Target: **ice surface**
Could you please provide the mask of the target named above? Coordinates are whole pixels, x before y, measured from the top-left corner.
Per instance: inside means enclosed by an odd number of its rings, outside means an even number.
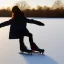
[[[31,55],[33,56],[29,55],[25,55],[19,54],[20,50],[19,49],[19,40],[9,40],[8,38],[9,32],[9,28],[10,26],[2,28],[0,28],[0,64],[64,64],[64,19],[53,19],[39,18],[37,19],[38,18],[33,18],[38,20],[39,20],[45,23],[45,26],[44,27],[30,24],[27,24],[27,27],[31,33],[32,33],[34,38],[33,38],[35,43],[41,48],[44,48],[45,50],[45,51],[44,55],[36,54]],[[30,48],[29,41],[27,37],[25,37],[24,41],[27,47]],[[0,19],[1,22],[5,20],[7,20],[10,18],[3,18],[5,19],[1,18]]]

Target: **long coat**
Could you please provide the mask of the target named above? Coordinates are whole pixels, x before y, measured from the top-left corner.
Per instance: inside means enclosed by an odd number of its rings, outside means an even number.
[[[22,36],[23,35],[24,36],[28,33],[29,33],[28,29],[26,28],[26,24],[29,23],[31,23],[44,26],[44,23],[42,23],[38,21],[31,19],[23,18],[25,19],[11,19],[2,23],[0,23],[0,28],[3,27],[10,25],[9,38],[10,39],[19,39],[21,35]]]

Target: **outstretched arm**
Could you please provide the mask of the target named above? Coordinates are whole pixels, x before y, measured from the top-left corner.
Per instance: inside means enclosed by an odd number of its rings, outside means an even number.
[[[27,19],[27,22],[29,23],[38,24],[36,25],[44,26],[45,24],[39,21],[31,19]]]
[[[11,20],[7,21],[0,23],[0,28],[3,27],[7,26],[11,24]]]

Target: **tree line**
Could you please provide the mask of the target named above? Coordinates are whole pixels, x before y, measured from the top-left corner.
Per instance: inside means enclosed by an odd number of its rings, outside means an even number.
[[[0,11],[0,17],[11,17],[12,12],[10,10],[2,9]]]
[[[39,17],[52,18],[64,18],[64,9],[63,8],[61,9],[58,8],[56,9],[44,8],[45,9],[39,8],[37,9],[29,9],[23,10],[24,13],[26,17]],[[0,17],[11,17],[12,12],[9,10],[4,9],[0,10]]]
[[[15,4],[15,5],[19,7],[21,11],[22,10],[23,11],[26,17],[39,17],[52,18],[64,18],[64,4],[62,4],[61,0],[56,0],[52,6],[53,7],[42,6],[44,7],[40,6],[37,6],[35,10],[35,8],[30,9],[30,7],[27,3],[26,1],[20,1]],[[12,12],[11,11],[9,7],[6,9],[0,9],[0,17],[11,17]]]
[[[40,9],[34,10],[36,9],[28,10],[30,9],[24,10],[25,16],[30,17],[40,17],[53,18],[64,18],[64,9],[54,9],[46,8],[48,9],[43,10],[45,9]]]

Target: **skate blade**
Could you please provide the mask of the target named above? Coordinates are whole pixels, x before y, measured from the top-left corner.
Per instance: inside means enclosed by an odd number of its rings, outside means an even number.
[[[32,55],[32,51],[30,50],[26,51],[21,51],[19,54],[31,55]]]
[[[39,54],[40,54],[44,55],[44,51],[32,51],[32,53]]]

